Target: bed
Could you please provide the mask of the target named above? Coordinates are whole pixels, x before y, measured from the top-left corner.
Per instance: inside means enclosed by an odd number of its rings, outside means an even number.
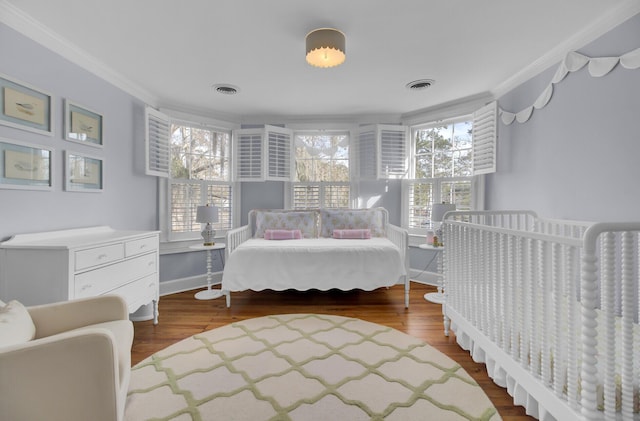
[[[459,345],[470,352],[475,362],[485,362],[489,376],[512,395],[515,404],[524,406],[528,414],[542,420],[640,420],[640,387],[639,266],[639,242],[640,223],[592,223],[541,219],[532,211],[491,211],[487,212],[449,212],[444,219],[444,326],[445,334],[454,331]]]
[[[227,232],[226,259],[221,286],[229,307],[231,292],[250,290],[259,291],[267,289],[279,291],[290,289],[302,291],[313,289],[324,291],[332,289],[349,290],[358,289],[368,291],[401,283],[405,285],[405,307],[409,305],[408,252],[408,236],[405,230],[388,223],[388,214],[385,208],[362,209],[253,210],[249,212],[248,225]],[[298,236],[294,239],[270,240],[274,234]]]

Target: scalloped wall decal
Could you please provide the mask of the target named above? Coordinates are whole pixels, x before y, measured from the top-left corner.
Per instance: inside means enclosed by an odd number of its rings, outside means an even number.
[[[623,68],[633,70],[640,68],[640,47],[619,57],[598,57],[592,58],[573,51],[568,53],[558,67],[550,83],[537,98],[533,105],[527,107],[517,112],[509,111],[499,108],[499,112],[502,121],[505,125],[509,125],[516,121],[523,123],[527,122],[533,114],[534,109],[540,109],[546,106],[551,100],[553,93],[553,85],[562,81],[569,73],[577,71],[587,66],[589,74],[593,77],[600,77],[604,76],[610,72],[620,63]]]

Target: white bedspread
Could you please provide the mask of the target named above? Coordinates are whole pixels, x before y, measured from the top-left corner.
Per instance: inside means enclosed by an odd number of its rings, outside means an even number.
[[[324,290],[335,288],[343,290],[359,289],[368,290],[396,284],[401,276],[407,275],[399,248],[386,238],[374,238],[363,240],[317,238],[315,239],[287,240],[278,241],[259,239],[251,239],[244,242],[229,255],[223,272],[222,289],[226,291],[240,291],[250,289],[256,291],[267,289],[278,290],[292,289],[301,290],[315,289]]]

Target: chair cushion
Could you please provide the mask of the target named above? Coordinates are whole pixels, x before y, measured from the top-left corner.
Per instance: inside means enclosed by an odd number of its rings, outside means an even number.
[[[23,343],[31,341],[35,336],[35,326],[28,311],[20,302],[14,300],[0,307],[0,347]]]
[[[130,320],[115,320],[117,321],[112,321],[95,324],[75,329],[71,332],[100,328],[108,330],[114,335],[117,348],[117,355],[119,367],[119,376],[121,384],[124,380],[128,380],[128,373],[131,367],[131,351],[134,334],[133,325]]]

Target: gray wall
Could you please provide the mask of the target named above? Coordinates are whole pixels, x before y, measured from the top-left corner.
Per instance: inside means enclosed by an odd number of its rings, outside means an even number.
[[[54,146],[54,188],[52,192],[0,190],[0,240],[17,233],[53,230],[104,224],[120,229],[157,229],[157,184],[155,178],[144,176],[143,103],[117,88],[0,23],[0,72],[50,92],[54,98],[54,136],[44,136],[0,125],[0,138]],[[533,209],[548,217],[594,220],[615,220],[638,219],[640,166],[635,162],[640,155],[640,141],[635,122],[640,116],[640,71],[618,68],[602,78],[591,78],[584,69],[570,75],[556,87],[552,100],[546,108],[536,111],[528,123],[499,127],[498,172],[487,177],[487,206],[492,209],[521,208]],[[63,192],[63,153],[66,149],[103,157],[105,161],[105,191],[97,194]],[[105,146],[101,150],[63,140],[63,97],[102,113],[104,117]],[[590,56],[620,55],[639,47],[640,31],[639,15],[579,51]],[[362,182],[359,186],[360,206],[383,206],[389,210],[391,223],[400,224],[401,216],[400,181]],[[280,208],[284,206],[284,184],[280,182],[242,183],[242,209],[241,222],[246,224],[247,212],[253,208]],[[519,110],[533,103],[556,71],[554,66],[498,99],[501,107],[508,110]],[[181,253],[161,257],[161,280],[165,281],[200,274],[204,271],[204,253]],[[424,253],[411,252],[412,267],[422,269]],[[214,270],[221,269],[220,262],[215,261]]]
[[[109,225],[118,229],[131,229],[148,230],[157,229],[157,179],[144,175],[144,133],[143,120],[144,104],[126,93],[11,29],[0,23],[0,73],[29,84],[53,95],[54,119],[54,136],[48,136],[0,125],[0,138],[50,146],[55,149],[53,162],[54,178],[54,191],[27,191],[0,189],[0,240],[5,240],[14,234],[100,225]],[[63,187],[63,157],[66,150],[93,155],[104,159],[104,193],[64,192]],[[104,148],[100,149],[64,140],[63,129],[63,102],[65,98],[102,114],[104,119]]]
[[[561,82],[555,85],[552,99],[545,108],[535,111],[529,121],[523,124],[515,122],[511,126],[499,125],[498,172],[487,177],[487,204],[489,209],[532,209],[546,217],[593,221],[600,220],[619,221],[640,219],[640,132],[637,125],[640,114],[640,69],[630,70],[618,65],[611,73],[599,78],[590,77],[586,67],[569,75]],[[578,51],[588,57],[619,56],[640,47],[640,14]],[[553,67],[499,98],[499,105],[505,110],[518,111],[533,103],[552,78],[558,66]]]

